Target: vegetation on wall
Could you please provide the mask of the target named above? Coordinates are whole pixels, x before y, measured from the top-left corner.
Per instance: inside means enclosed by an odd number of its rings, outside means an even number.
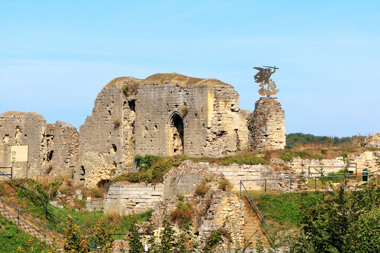
[[[248,164],[252,165],[259,164],[268,164],[266,158],[257,157],[254,153],[248,153],[246,154],[228,157],[216,158],[194,158],[183,156],[163,157],[151,155],[147,155],[143,156],[136,154],[135,161],[138,167],[138,171],[125,173],[112,179],[113,182],[126,181],[134,183],[142,182],[155,184],[163,182],[165,174],[173,167],[178,167],[183,161],[187,160],[191,160],[197,162],[205,162],[214,163],[222,165],[228,165],[233,163],[240,164]]]
[[[138,90],[139,84],[137,81],[132,78],[130,78],[130,80],[124,82],[122,89],[123,94],[127,97],[132,95],[136,95]]]

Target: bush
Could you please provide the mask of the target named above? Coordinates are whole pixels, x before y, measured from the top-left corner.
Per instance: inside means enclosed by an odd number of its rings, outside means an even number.
[[[195,195],[204,197],[209,190],[210,190],[210,186],[206,183],[204,182],[200,184],[195,188]]]
[[[193,217],[193,208],[190,202],[185,202],[179,201],[177,205],[176,209],[171,212],[170,216],[173,222],[177,223],[181,226],[188,225],[191,221]]]
[[[228,179],[223,179],[219,181],[218,185],[218,189],[220,189],[224,191],[231,191],[233,187],[231,183]]]
[[[230,233],[223,227],[221,228],[220,228],[211,232],[210,236],[207,238],[206,243],[203,249],[204,252],[214,252],[213,249],[223,242],[226,239],[228,243],[231,243],[232,242],[232,238]]]
[[[130,78],[130,80],[124,82],[124,85],[122,89],[123,94],[127,97],[130,95],[134,95],[137,94],[138,86],[139,88],[139,83],[138,83],[132,78]]]
[[[134,182],[132,183],[142,182],[155,184],[163,182],[165,174],[173,167],[178,167],[183,160],[183,157],[161,157],[150,155],[141,156],[136,154],[135,160],[139,168],[137,172],[129,172],[121,175],[111,180],[114,182],[123,181]]]

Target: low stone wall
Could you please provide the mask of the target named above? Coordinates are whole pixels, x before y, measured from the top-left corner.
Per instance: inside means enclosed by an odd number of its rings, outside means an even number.
[[[175,184],[185,185],[188,193],[193,190],[196,185],[200,183],[204,177],[209,177],[223,175],[223,177],[229,180],[233,187],[232,191],[239,191],[240,187],[240,180],[248,180],[261,179],[275,176],[276,174],[270,166],[264,165],[244,165],[232,164],[227,166],[212,164],[205,162],[194,162],[189,160],[183,162],[178,168],[174,168],[167,174],[167,178],[165,181],[165,185],[170,185],[172,178],[176,178],[179,182]],[[246,181],[244,184],[247,190],[258,190],[262,189],[262,182],[254,181]],[[197,180],[195,180],[195,175],[197,176]],[[189,177],[192,180],[188,181]]]
[[[115,213],[123,216],[128,215],[134,213],[139,213],[147,211],[153,208],[155,204],[162,200],[164,193],[164,185],[160,184],[154,185],[142,183],[113,183],[110,187],[108,192],[105,197],[104,202],[104,212],[109,214],[110,213]]]

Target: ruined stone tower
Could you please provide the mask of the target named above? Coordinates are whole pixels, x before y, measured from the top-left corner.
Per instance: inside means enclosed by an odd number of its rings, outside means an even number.
[[[136,154],[144,155],[148,154],[165,156],[178,155],[182,154],[195,157],[204,156],[217,156],[234,155],[238,150],[248,147],[248,129],[246,123],[249,112],[238,108],[239,96],[232,86],[215,79],[206,79],[194,78],[172,73],[170,74],[156,74],[143,80],[129,77],[117,78],[113,80],[98,94],[92,114],[80,128],[80,157],[81,163],[76,174],[77,179],[87,181],[84,183],[92,185],[100,183],[118,174],[131,170],[133,159]],[[127,86],[138,84],[133,91]]]
[[[249,116],[248,121],[248,127],[250,132],[249,136],[249,140],[250,146],[252,150],[271,150],[284,149],[286,144],[286,139],[285,116],[284,110],[281,108],[281,104],[277,100],[276,98],[261,97],[255,104],[255,109],[253,113]]]

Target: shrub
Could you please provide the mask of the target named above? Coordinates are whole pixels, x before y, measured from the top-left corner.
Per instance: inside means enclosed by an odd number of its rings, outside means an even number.
[[[322,149],[320,150],[321,154],[326,154],[327,153],[327,149]]]
[[[132,78],[130,78],[129,81],[125,81],[122,90],[123,94],[127,97],[130,95],[134,95],[137,94],[137,90],[138,90],[139,83],[138,83]]]
[[[193,217],[193,208],[190,202],[185,202],[179,201],[175,210],[172,211],[170,215],[172,221],[180,225],[181,227],[184,226],[188,225],[191,221]]]
[[[204,182],[200,184],[195,188],[195,195],[204,197],[209,190],[210,190],[210,186],[206,183]]]
[[[218,189],[220,189],[224,191],[231,191],[233,187],[231,183],[228,179],[223,179],[219,181],[218,185]]]
[[[206,243],[203,249],[204,252],[214,252],[213,249],[223,242],[226,239],[228,243],[232,242],[232,238],[230,232],[229,232],[223,227],[221,228],[220,228],[211,232],[210,236],[207,238]]]
[[[155,184],[163,182],[165,174],[173,167],[177,167],[183,161],[183,157],[160,157],[151,155],[141,156],[136,154],[135,160],[139,168],[137,172],[129,172],[121,175],[111,180],[114,182],[122,181],[137,182],[142,182]]]

